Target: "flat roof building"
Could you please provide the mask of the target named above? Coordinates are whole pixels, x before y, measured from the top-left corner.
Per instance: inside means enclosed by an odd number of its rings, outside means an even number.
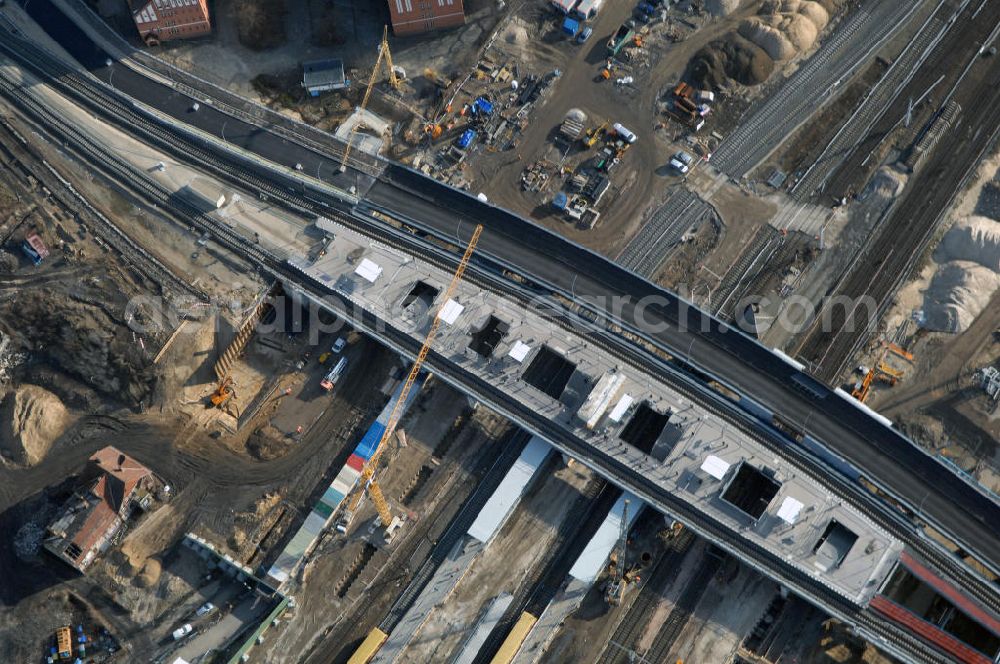
[[[394,34],[398,36],[411,35],[442,29],[460,26],[465,23],[463,0],[389,0],[389,7],[392,25]]]
[[[207,0],[128,0],[132,16],[143,42],[150,46],[169,40],[200,37],[211,33],[212,28]]]
[[[349,87],[349,82],[345,76],[343,61],[339,59],[327,59],[303,63],[303,85],[312,97],[318,96],[322,92],[342,89]]]

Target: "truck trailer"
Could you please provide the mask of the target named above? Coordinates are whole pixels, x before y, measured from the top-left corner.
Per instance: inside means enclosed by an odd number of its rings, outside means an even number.
[[[620,51],[628,44],[635,34],[634,29],[627,23],[623,23],[616,31],[609,40],[607,45],[608,49],[608,55],[611,57],[617,56]]]

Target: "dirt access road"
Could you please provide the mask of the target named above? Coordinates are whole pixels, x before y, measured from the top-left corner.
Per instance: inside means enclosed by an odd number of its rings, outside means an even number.
[[[678,81],[692,55],[706,43],[721,36],[734,25],[733,17],[708,23],[685,41],[666,46],[660,38],[648,48],[666,50],[652,55],[653,67],[635,71],[637,94],[628,96],[616,90],[613,82],[599,79],[599,72],[606,60],[606,43],[610,35],[632,12],[633,2],[607,3],[594,23],[594,33],[588,42],[580,46],[560,34],[550,43],[541,38],[533,47],[537,71],[557,67],[563,72],[551,97],[532,113],[529,124],[519,138],[519,148],[493,156],[481,155],[475,165],[476,181],[484,183],[484,190],[496,204],[529,216],[570,239],[611,256],[615,256],[641,225],[644,210],[654,201],[658,201],[673,179],[667,167],[671,147],[664,133],[653,130],[659,116],[656,105],[663,87]],[[623,189],[611,205],[603,207],[601,221],[591,230],[580,229],[543,210],[537,210],[521,190],[520,179],[522,169],[535,160],[571,108],[579,108],[587,112],[592,124],[605,120],[622,123],[640,136],[614,174],[612,187]],[[548,7],[541,7],[528,20],[555,20]]]

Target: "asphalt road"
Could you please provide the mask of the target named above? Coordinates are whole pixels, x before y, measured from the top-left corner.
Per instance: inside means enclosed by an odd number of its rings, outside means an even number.
[[[1000,508],[894,430],[884,426],[826,388],[818,385],[815,394],[796,390],[792,378],[803,374],[761,345],[607,259],[525,220],[400,166],[388,164],[384,175],[365,196],[370,204],[385,206],[444,236],[468,237],[474,221],[486,226],[477,254],[516,266],[516,271],[581,297],[625,296],[617,316],[628,328],[647,329],[649,338],[772,411],[817,439],[883,485],[979,555],[1000,569]],[[285,166],[301,163],[303,172],[342,187],[364,180],[355,172],[336,176],[337,161],[224,114],[203,103],[198,112],[191,112],[192,100],[121,65],[105,66],[106,55],[46,0],[31,0],[28,13],[96,75],[123,92],[175,118]],[[636,305],[645,297],[657,302],[644,308]],[[647,325],[636,324],[643,317]]]

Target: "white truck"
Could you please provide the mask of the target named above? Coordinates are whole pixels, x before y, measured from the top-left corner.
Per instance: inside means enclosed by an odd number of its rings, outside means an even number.
[[[322,388],[328,392],[333,390],[334,387],[346,368],[348,361],[346,357],[342,357],[326,375],[320,383]]]

